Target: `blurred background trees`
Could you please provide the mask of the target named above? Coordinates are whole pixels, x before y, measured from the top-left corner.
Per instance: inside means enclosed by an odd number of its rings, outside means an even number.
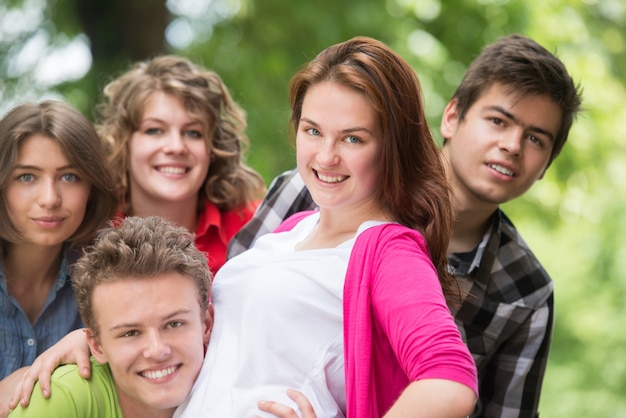
[[[267,182],[296,163],[287,128],[288,115],[287,86],[290,76],[323,48],[356,35],[372,36],[389,44],[412,64],[421,79],[433,132],[440,138],[438,127],[441,113],[467,66],[483,45],[513,31],[532,37],[559,56],[583,88],[585,110],[573,127],[568,144],[546,175],[529,193],[505,208],[555,281],[557,309],[555,335],[540,407],[542,417],[626,417],[626,328],[624,324],[626,293],[626,149],[626,30],[626,3],[622,0],[312,0],[299,2],[279,0],[47,0],[4,0],[0,5],[0,115],[19,102],[53,97],[66,100],[91,117],[103,85],[135,61],[163,53],[177,53],[220,73],[236,100],[247,110],[251,147],[248,162],[263,174]]]

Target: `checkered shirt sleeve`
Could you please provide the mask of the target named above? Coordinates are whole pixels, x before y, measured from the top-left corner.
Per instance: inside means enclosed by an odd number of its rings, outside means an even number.
[[[316,207],[297,170],[293,169],[282,173],[271,182],[268,193],[250,221],[230,241],[227,258],[231,258],[249,248],[257,238],[274,230],[285,219],[295,213],[301,211],[315,209]]]

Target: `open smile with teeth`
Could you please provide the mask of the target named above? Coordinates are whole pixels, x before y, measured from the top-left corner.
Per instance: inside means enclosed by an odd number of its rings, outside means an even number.
[[[516,174],[512,171],[506,168],[496,164],[489,164],[489,167],[497,171],[502,174],[512,177],[516,176],[514,175]]]
[[[165,166],[161,167],[157,167],[157,170],[162,173],[171,174],[183,174],[187,172],[187,168],[183,167],[178,167]]]
[[[171,366],[161,370],[155,370],[145,371],[138,373],[143,377],[144,377],[148,379],[161,379],[175,372],[179,367],[180,366]]]
[[[347,179],[349,176],[325,176],[314,170],[315,173],[318,179],[324,182],[329,183],[338,183],[343,181]]]

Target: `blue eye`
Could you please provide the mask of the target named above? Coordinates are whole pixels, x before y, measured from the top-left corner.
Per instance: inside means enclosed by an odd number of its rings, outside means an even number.
[[[359,138],[355,136],[349,136],[345,138],[345,141],[351,143],[355,144],[361,142],[360,138]]]
[[[317,136],[321,135],[320,131],[314,128],[308,128],[310,129],[306,129],[306,132],[310,134],[310,135]]]
[[[22,174],[17,177],[17,178],[19,181],[26,182],[30,182],[34,181],[34,175],[30,174]]]
[[[62,175],[61,179],[66,182],[75,182],[79,180],[77,175],[76,175],[72,173],[67,173]]]

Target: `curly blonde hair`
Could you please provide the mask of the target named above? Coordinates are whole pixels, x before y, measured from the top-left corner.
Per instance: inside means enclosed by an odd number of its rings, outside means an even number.
[[[137,64],[104,87],[104,100],[96,106],[98,132],[108,147],[111,164],[117,175],[117,181],[122,203],[122,211],[131,215],[133,210],[129,206],[129,141],[133,133],[139,129],[146,101],[153,92],[160,91],[180,99],[189,115],[204,126],[207,133],[207,150],[211,156],[210,168],[199,194],[224,211],[246,206],[262,197],[265,191],[264,181],[260,175],[244,163],[244,155],[249,147],[249,141],[245,133],[246,125],[245,113],[233,99],[220,77],[214,72],[200,68],[185,58],[166,54]],[[198,199],[201,205],[204,199]]]

